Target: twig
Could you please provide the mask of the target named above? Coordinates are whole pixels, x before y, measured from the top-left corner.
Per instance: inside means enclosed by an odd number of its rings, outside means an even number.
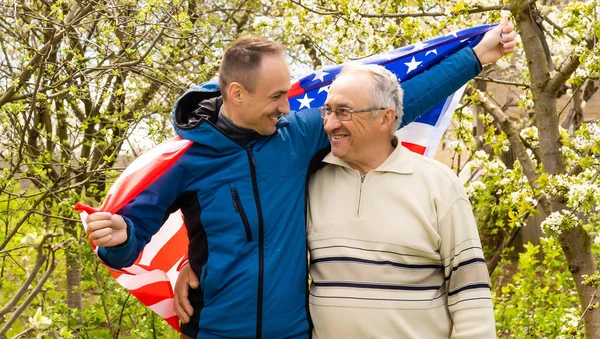
[[[50,276],[54,270],[56,266],[54,251],[55,250],[51,250],[50,255],[50,259],[51,263],[48,267],[43,276],[40,280],[36,286],[31,292],[24,302],[19,306],[0,330],[0,337],[4,336],[8,330],[21,314],[29,305],[41,290],[43,286]]]
[[[109,328],[109,331],[112,332],[113,330],[113,326],[108,309],[106,303],[104,299],[104,293],[101,293],[100,296],[101,301],[105,314]],[[98,272],[99,262],[97,259],[95,262],[95,266],[94,273],[96,281],[98,288],[101,288],[100,284],[100,280]]]
[[[538,12],[539,16],[545,21],[564,34],[572,40],[576,42],[579,42],[579,39],[576,38],[569,33],[564,30],[564,28],[555,23],[546,16],[540,12]]]
[[[495,83],[509,85],[515,86],[519,87],[530,88],[530,85],[523,83],[516,82],[503,80],[495,79],[487,77],[476,76],[475,79],[478,80]]]
[[[576,329],[573,334],[569,337],[574,339],[582,323],[584,317],[586,313],[590,308],[592,305],[597,293],[597,288],[596,288],[593,293],[589,303],[588,305],[582,314],[577,324]]]
[[[343,15],[343,13],[339,11],[335,11],[323,12],[315,10],[301,3],[300,0],[294,1],[296,0],[291,0],[291,2],[313,13],[320,15],[324,15],[328,16],[335,15]]]
[[[125,308],[129,299],[131,295],[131,293],[129,293],[122,307],[119,318],[118,327],[114,338],[117,339],[118,339],[120,332],[121,324]]]
[[[435,17],[446,16],[447,14],[440,12],[418,12],[416,13],[401,13],[381,14],[363,13],[359,13],[359,15],[368,18],[395,18],[418,17]],[[479,7],[473,8],[466,11],[467,14],[473,14],[485,12],[489,11],[504,10],[510,10],[510,7],[502,5],[495,5],[497,6]]]

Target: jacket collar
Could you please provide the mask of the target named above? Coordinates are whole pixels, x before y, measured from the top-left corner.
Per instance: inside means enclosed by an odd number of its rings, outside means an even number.
[[[396,137],[391,142],[396,145],[395,149],[385,161],[378,167],[371,171],[382,172],[391,172],[401,174],[411,174],[414,170],[414,154],[399,143]],[[341,166],[346,168],[353,169],[348,163],[341,159],[336,157],[330,152],[323,160],[323,162],[334,165]]]

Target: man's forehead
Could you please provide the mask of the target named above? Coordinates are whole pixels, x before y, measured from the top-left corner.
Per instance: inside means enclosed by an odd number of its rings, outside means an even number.
[[[352,106],[353,104],[352,99],[342,94],[337,94],[334,92],[332,93],[330,92],[325,102],[326,105],[339,106]]]
[[[368,91],[370,84],[368,75],[355,73],[351,73],[349,74],[344,74],[335,79],[331,86],[326,100],[326,104],[334,104],[338,106],[347,105],[347,106],[352,105],[358,100],[363,99],[367,99],[365,96]]]

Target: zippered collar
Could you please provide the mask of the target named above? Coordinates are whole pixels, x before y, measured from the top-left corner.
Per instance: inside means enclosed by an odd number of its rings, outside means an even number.
[[[414,158],[415,154],[400,144],[396,139],[397,146],[387,159],[379,166],[371,171],[380,172],[392,172],[400,174],[411,174],[414,170]],[[330,152],[323,160],[324,163],[330,164],[355,170],[345,161],[336,157]]]

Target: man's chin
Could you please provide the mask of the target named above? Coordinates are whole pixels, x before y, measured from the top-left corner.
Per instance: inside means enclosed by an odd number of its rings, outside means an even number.
[[[332,149],[331,151],[334,156],[343,160],[346,154],[346,152],[341,149],[335,148],[337,147],[332,147]]]

